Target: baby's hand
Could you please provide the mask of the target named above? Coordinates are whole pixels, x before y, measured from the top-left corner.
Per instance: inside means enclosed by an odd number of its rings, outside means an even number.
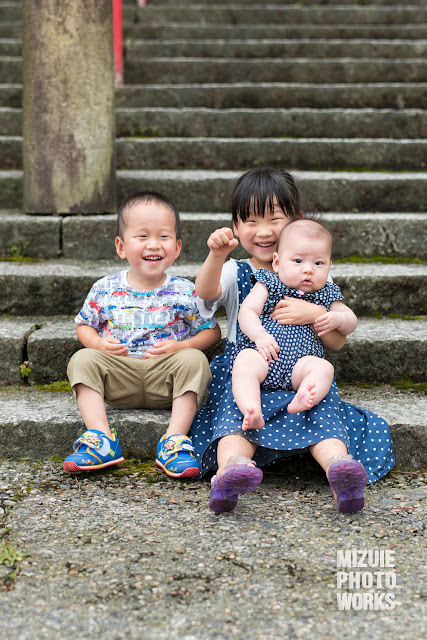
[[[185,348],[183,344],[184,341],[170,340],[163,340],[147,350],[144,355],[144,359],[155,357],[159,355],[165,355],[163,354],[173,353],[180,350],[180,349]]]
[[[124,344],[120,343],[120,340],[116,339],[111,336],[104,337],[99,337],[99,344],[98,348],[99,350],[112,355],[123,356],[127,356],[129,352],[129,348]]]
[[[233,232],[231,228],[224,227],[216,230],[210,235],[208,239],[207,244],[210,250],[213,254],[218,256],[225,257],[238,245],[238,240],[234,237]]]
[[[280,349],[276,341],[273,336],[266,332],[265,332],[258,337],[254,341],[258,351],[263,358],[268,362],[279,359],[277,353],[278,353]]]
[[[313,328],[319,337],[326,334],[335,329],[339,329],[341,325],[343,314],[338,312],[329,311],[322,315],[317,318],[313,324]]]

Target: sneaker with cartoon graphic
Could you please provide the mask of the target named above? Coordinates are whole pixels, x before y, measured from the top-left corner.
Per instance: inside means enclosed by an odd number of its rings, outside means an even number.
[[[112,428],[112,439],[108,438],[102,431],[96,430],[89,430],[85,432],[74,442],[73,447],[74,453],[65,458],[63,465],[63,469],[68,472],[74,473],[78,473],[100,469],[120,463],[124,460],[119,442],[117,436],[116,430]]]
[[[166,437],[166,433],[158,442],[156,459],[156,463],[167,475],[177,478],[198,478],[201,474],[201,467],[194,455],[194,449],[191,439],[187,436],[178,434]]]

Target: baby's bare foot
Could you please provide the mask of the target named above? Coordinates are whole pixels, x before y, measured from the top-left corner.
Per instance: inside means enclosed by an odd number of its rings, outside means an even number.
[[[298,413],[312,408],[314,400],[315,392],[315,384],[309,384],[305,385],[301,385],[296,394],[294,398],[289,405],[287,409],[289,413]]]
[[[247,410],[247,411],[244,417],[242,427],[243,430],[252,429],[261,429],[265,423],[260,409],[251,408]]]

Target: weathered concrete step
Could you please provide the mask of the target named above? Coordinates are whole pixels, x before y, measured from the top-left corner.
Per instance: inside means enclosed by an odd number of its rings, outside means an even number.
[[[427,82],[427,61],[422,58],[398,59],[394,60],[349,58],[336,59],[326,58],[322,59],[300,58],[281,59],[277,58],[242,59],[212,58],[152,58],[127,58],[125,65],[125,82],[130,84],[162,82],[169,83],[236,82],[279,82],[285,78],[289,82],[316,83],[372,83],[380,78],[384,82]],[[19,72],[14,58],[3,59],[11,62],[2,64],[0,58],[0,82],[6,82],[11,73],[17,73],[19,78]]]
[[[0,2],[0,22],[21,21],[22,15],[22,2],[6,2]]]
[[[164,57],[260,58],[293,58],[297,57],[318,58],[360,58],[416,58],[425,56],[427,49],[427,41],[423,39],[369,39],[365,38],[349,39],[302,38],[298,39],[287,38],[237,39],[230,39],[225,42],[223,38],[217,39],[169,39],[158,38],[154,39],[131,39],[125,43],[125,57],[150,57],[158,55]],[[0,38],[0,56],[22,56],[22,41],[18,38]]]
[[[427,158],[427,140],[420,139],[412,140],[367,139],[313,138],[217,138],[195,137],[190,139],[175,137],[142,139],[138,138],[119,138],[116,143],[117,159],[117,168],[134,170],[141,169],[157,170],[162,169],[208,169],[227,170],[270,165],[280,166],[284,165],[291,169],[343,170],[380,169],[399,171],[410,170],[416,171],[425,169]],[[22,168],[22,138],[18,136],[0,136],[0,169],[6,170]]]
[[[54,456],[64,457],[70,453],[72,443],[82,432],[83,424],[72,393],[46,392],[30,388],[25,390],[6,389],[0,390],[0,449],[3,457],[11,459],[27,458],[41,460]],[[366,390],[348,387],[341,393],[342,399],[359,405],[378,414],[386,420],[390,427],[396,455],[396,467],[400,469],[416,470],[425,466],[426,448],[426,400],[424,396],[408,392],[399,392],[390,387]],[[170,411],[134,410],[115,410],[107,407],[107,414],[111,424],[117,428],[124,456],[142,459],[155,455],[157,441],[167,428],[170,416]]]
[[[18,315],[42,315],[77,314],[87,293],[95,281],[106,274],[114,273],[124,267],[116,262],[98,261],[73,261],[64,259],[41,261],[37,263],[19,262],[0,262],[0,294],[2,301],[2,313]],[[427,297],[427,265],[419,264],[336,263],[332,268],[332,277],[341,288],[348,304],[358,316],[367,315],[398,313],[408,315],[422,315],[427,313],[426,303]],[[198,263],[186,263],[176,262],[171,272],[194,280],[200,267]]]
[[[206,107],[219,109],[228,108],[283,108],[300,107],[323,108],[391,108],[395,109],[414,108],[427,109],[427,83],[352,83],[324,84],[279,82],[275,83],[253,83],[244,82],[231,84],[223,83],[206,83],[194,85],[184,84],[159,84],[121,87],[116,93],[116,107]],[[17,106],[17,91],[10,86],[0,98],[4,106]]]
[[[327,170],[383,169],[396,171],[425,169],[427,158],[427,140],[352,139],[326,138],[244,138],[159,138],[143,139],[121,138],[117,140],[117,166],[121,169],[146,169],[150,170],[167,169],[210,169],[214,167],[218,170],[246,169],[247,167],[278,166],[285,166],[290,169]],[[21,165],[20,140],[8,138],[0,138],[0,168],[17,168]]]
[[[300,171],[292,172],[299,185],[304,202],[312,202],[318,211],[380,211],[423,212],[427,210],[426,197],[427,174],[422,172],[398,172]],[[118,197],[119,201],[142,188],[159,191],[175,202],[179,210],[221,212],[229,199],[232,187],[240,172],[234,171],[185,170],[181,171],[161,170],[119,170],[117,174]],[[0,208],[22,209],[22,171],[0,171]]]
[[[182,39],[197,40],[203,38],[211,39],[220,38],[227,41],[231,39],[277,39],[328,38],[335,39],[339,38],[350,39],[364,38],[372,40],[379,39],[425,39],[427,35],[427,24],[401,24],[397,25],[383,24],[370,25],[366,24],[279,24],[275,23],[251,25],[243,24],[221,24],[220,26],[212,24],[185,24],[173,23],[154,25],[124,22],[124,38],[153,40],[162,39]],[[12,37],[20,33],[19,28],[5,26],[2,33],[0,24],[0,34],[4,33],[4,37]]]
[[[222,84],[221,83],[192,85],[184,84],[159,84],[122,87],[116,90],[116,107],[121,108],[199,107],[216,109],[259,108],[279,109],[307,107],[323,109],[336,108],[346,109],[355,108],[394,109],[401,110],[406,108],[427,109],[427,83],[372,83],[368,84],[352,83],[347,84],[277,83],[246,83]],[[22,100],[22,84],[0,84],[0,107],[20,108]]]
[[[379,77],[384,82],[427,82],[427,62],[422,58],[414,58],[390,60],[386,59],[332,58],[317,59],[305,58],[291,58],[287,59],[273,58],[242,59],[212,58],[126,58],[124,71],[125,82],[130,84],[158,82],[160,77],[163,83],[180,83],[225,82],[280,82],[285,76],[289,82],[353,83],[366,82],[375,82]],[[6,83],[12,78],[19,82],[22,77],[22,61],[21,57],[4,56],[0,58],[0,83]]]
[[[374,319],[361,318],[356,331],[348,337],[345,347],[339,352],[327,352],[327,357],[334,365],[336,378],[341,382],[387,383],[408,378],[415,382],[425,382],[427,357],[427,318],[420,317],[413,320],[399,320],[386,318]],[[29,379],[31,385],[48,384],[54,381],[66,379],[67,364],[71,356],[82,347],[76,336],[75,325],[72,317],[57,316],[52,318],[34,316],[27,318],[23,317],[5,318],[0,316],[0,343],[2,354],[0,369],[0,385],[19,385],[21,381],[20,365],[25,361],[31,361]],[[222,337],[222,342],[207,353],[209,360],[224,350],[227,331],[227,321],[221,317],[220,322]]]
[[[113,241],[116,230],[116,214],[59,217],[26,215],[18,212],[0,212],[0,255],[38,257],[46,259],[61,256],[74,260],[85,260],[89,254],[94,260],[117,258]],[[427,232],[427,213],[325,213],[323,217],[334,236],[333,259],[344,258],[355,254],[367,257],[379,255],[427,260],[427,246],[425,239]],[[181,222],[183,241],[182,260],[200,262],[204,260],[207,251],[206,242],[209,235],[217,228],[230,225],[230,215],[226,213],[181,213]],[[245,257],[244,251],[239,246],[233,254],[235,258]],[[95,246],[91,240],[97,238]]]
[[[305,108],[275,109],[238,109],[174,108],[147,108],[117,108],[116,113],[116,136],[190,137],[196,136],[245,137],[249,131],[252,137],[330,137],[339,135],[346,138],[376,138],[383,137],[386,130],[388,138],[406,139],[427,138],[427,110],[417,109],[309,109]],[[0,135],[11,136],[22,135],[22,110],[10,107],[0,107]]]
[[[350,5],[354,6],[361,5],[365,6],[368,5],[383,6],[381,5],[392,6],[398,4],[402,4],[400,0],[317,0],[310,0],[310,6],[323,5]],[[209,6],[213,3],[208,0],[198,1],[193,3],[186,0],[155,0],[155,5],[189,5],[193,4]],[[282,6],[284,5],[295,6],[294,3],[286,0],[268,0],[268,4]],[[246,0],[245,5],[257,5],[261,4],[259,0]],[[414,5],[424,4],[424,0],[412,0],[407,4]],[[127,4],[128,5],[135,6],[135,0],[123,0],[123,5]],[[225,2],[219,2],[216,4],[225,4]],[[22,0],[16,0],[16,2],[20,2]]]
[[[139,10],[127,5],[123,6],[123,16],[124,22],[139,21],[145,24],[161,25],[167,23],[183,23],[219,25],[228,24],[278,24],[282,23],[311,24],[409,24],[421,24],[427,22],[427,8],[414,5],[380,6],[376,5],[370,6],[326,6],[312,5],[308,6],[291,4],[281,5],[260,4],[255,5],[233,4],[226,5],[222,3],[205,5],[193,4],[174,6],[157,6],[153,4]]]
[[[261,40],[251,39],[229,39],[225,43],[224,39],[173,39],[131,40],[126,43],[126,58],[137,57],[152,57],[158,55],[162,57],[166,57],[259,58],[375,58],[416,58],[425,56],[427,49],[427,40],[346,39],[274,39],[270,38]],[[0,49],[1,55],[20,55],[19,44],[12,40],[0,40]]]
[[[8,21],[3,22],[2,20],[0,23],[0,38],[21,38],[22,34],[22,25],[21,21]]]
[[[300,188],[304,201],[312,202],[318,211],[404,211],[423,212],[427,210],[426,195],[427,175],[423,173],[352,172],[293,171],[295,178]],[[224,203],[228,202],[232,187],[239,174],[238,172],[218,171],[118,171],[119,199],[128,195],[142,188],[164,192],[182,211],[223,211]],[[9,200],[7,206],[13,206],[13,200]]]

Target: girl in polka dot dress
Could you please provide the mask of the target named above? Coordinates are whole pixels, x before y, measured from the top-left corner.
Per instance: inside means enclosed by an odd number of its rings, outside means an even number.
[[[218,229],[208,239],[209,254],[196,279],[196,290],[200,298],[199,305],[201,314],[207,318],[223,305],[228,316],[228,335],[226,351],[211,362],[212,379],[208,401],[195,417],[191,430],[196,455],[201,463],[203,475],[210,471],[216,471],[212,484],[209,505],[214,512],[230,512],[236,507],[239,495],[253,491],[262,481],[262,467],[294,454],[309,451],[325,471],[340,512],[356,512],[364,506],[363,491],[365,484],[381,479],[395,464],[389,428],[386,422],[371,412],[342,401],[334,381],[325,397],[315,407],[296,413],[289,412],[288,407],[295,399],[295,391],[261,389],[261,403],[264,425],[261,429],[250,428],[243,430],[243,416],[234,399],[232,387],[231,367],[235,354],[239,307],[252,289],[251,275],[261,268],[273,272],[273,259],[280,233],[291,220],[299,219],[302,215],[298,191],[291,174],[278,169],[256,169],[246,173],[237,181],[232,198],[233,229],[227,228]],[[325,315],[325,310],[317,304],[286,295],[276,306],[270,317],[278,323],[289,325],[312,325],[325,347],[337,351],[345,344],[345,337],[334,328],[325,334],[318,318]],[[243,260],[225,260],[239,241],[251,257]]]

